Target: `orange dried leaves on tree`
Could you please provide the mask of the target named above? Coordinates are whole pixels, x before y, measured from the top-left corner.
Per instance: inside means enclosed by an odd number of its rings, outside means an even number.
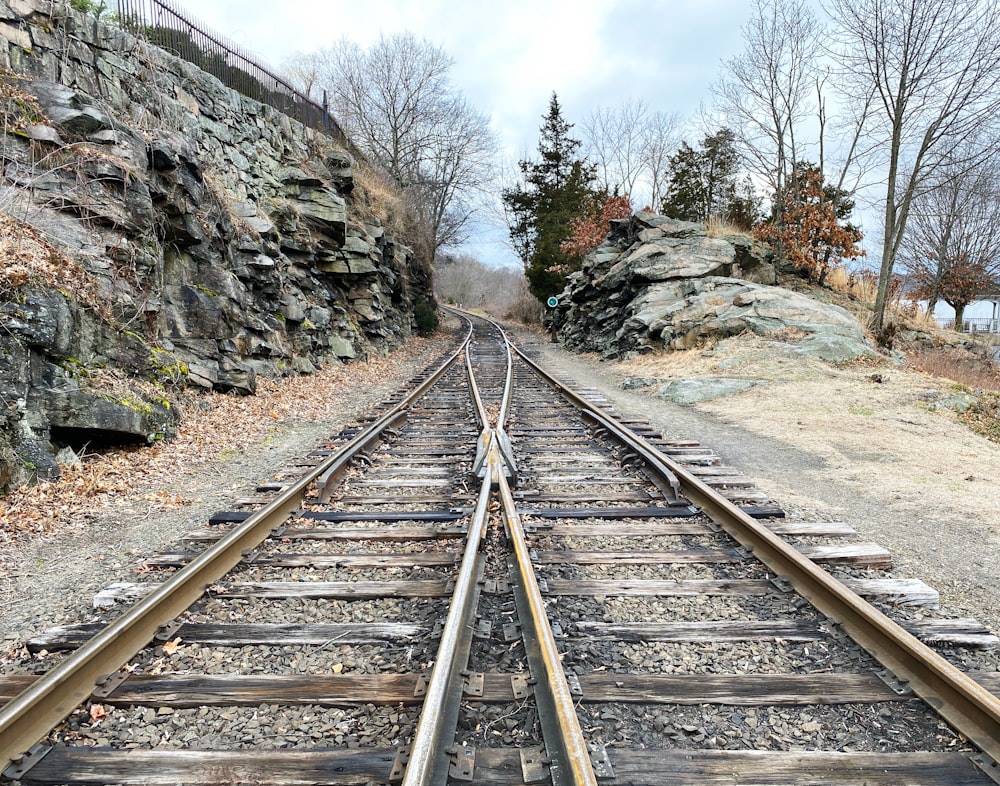
[[[842,224],[843,202],[839,205],[832,188],[824,186],[822,173],[818,167],[803,165],[797,172],[793,188],[789,189],[779,215],[773,219],[759,224],[754,229],[754,237],[775,247],[781,255],[795,266],[820,282],[824,279],[828,271],[843,259],[864,256],[865,252],[857,246],[863,235],[856,227],[846,223]]]
[[[562,252],[575,258],[581,258],[598,247],[607,236],[610,222],[631,217],[632,211],[630,199],[626,196],[607,196],[602,203],[587,215],[575,218],[570,222],[571,236],[559,246]]]

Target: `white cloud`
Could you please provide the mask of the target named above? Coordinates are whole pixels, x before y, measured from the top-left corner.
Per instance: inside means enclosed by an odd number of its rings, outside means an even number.
[[[539,129],[553,90],[558,94],[568,122],[577,123],[597,105],[611,106],[628,99],[642,99],[654,110],[690,115],[707,96],[721,61],[742,49],[740,29],[750,16],[751,4],[737,0],[507,0],[501,3],[459,2],[455,0],[286,0],[278,5],[260,0],[200,0],[190,11],[217,31],[266,58],[275,68],[292,53],[320,50],[344,36],[366,47],[381,35],[408,31],[441,46],[455,61],[452,79],[471,103],[490,116],[509,157],[515,159],[536,149]]]

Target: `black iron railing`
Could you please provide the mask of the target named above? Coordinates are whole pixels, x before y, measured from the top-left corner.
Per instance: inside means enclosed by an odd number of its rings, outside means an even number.
[[[963,320],[962,332],[973,333],[1000,333],[1000,319],[992,318],[967,318]]]
[[[188,61],[219,79],[222,83],[248,97],[269,105],[306,125],[323,131],[342,143],[356,155],[361,155],[329,113],[325,90],[323,104],[316,103],[284,79],[272,72],[259,56],[212,30],[171,0],[118,0],[118,16],[122,27],[149,42]]]

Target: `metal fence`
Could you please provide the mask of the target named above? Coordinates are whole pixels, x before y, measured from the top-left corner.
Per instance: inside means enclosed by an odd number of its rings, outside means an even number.
[[[989,318],[967,318],[963,320],[963,327],[962,332],[973,333],[1000,333],[1000,320]]]
[[[219,79],[222,83],[248,97],[269,105],[306,125],[323,131],[342,143],[356,155],[361,155],[329,113],[325,91],[323,104],[317,104],[284,79],[274,73],[254,53],[213,31],[171,0],[118,0],[118,17],[123,28],[159,47],[188,61]]]

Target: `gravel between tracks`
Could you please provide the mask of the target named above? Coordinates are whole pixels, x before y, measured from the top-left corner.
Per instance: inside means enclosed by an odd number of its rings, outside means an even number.
[[[726,464],[744,472],[785,509],[789,517],[807,521],[846,521],[858,531],[861,540],[878,542],[893,554],[895,576],[921,579],[940,591],[943,611],[952,615],[976,617],[995,632],[1000,631],[1000,456],[1000,446],[972,433],[950,409],[933,410],[926,405],[933,391],[948,393],[950,382],[889,364],[835,365],[776,349],[776,344],[754,336],[740,336],[722,342],[710,351],[694,350],[622,362],[601,362],[596,356],[570,354],[539,333],[516,329],[512,336],[522,349],[541,358],[558,376],[599,392],[624,416],[646,418],[667,437],[696,440],[715,451]],[[760,378],[768,383],[731,396],[691,405],[679,405],[655,396],[658,384],[627,391],[621,385],[628,378],[680,379],[715,376]]]
[[[893,552],[899,576],[920,578],[940,590],[947,612],[976,617],[996,631],[1000,630],[1000,562],[994,559],[1000,543],[1000,447],[972,434],[949,411],[929,411],[921,394],[947,383],[890,366],[876,369],[887,382],[871,383],[872,368],[835,366],[791,355],[776,358],[759,339],[735,338],[711,351],[677,353],[657,366],[648,360],[613,364],[565,352],[543,335],[517,330],[514,337],[522,348],[540,354],[560,375],[601,391],[623,415],[645,417],[668,436],[698,440],[751,477],[793,516],[806,520],[842,520],[854,525],[863,539],[877,541]],[[350,373],[310,387],[314,400],[328,403],[324,420],[285,409],[277,419],[251,420],[244,427],[268,438],[268,449],[259,455],[232,448],[224,439],[195,459],[182,463],[176,476],[163,482],[154,474],[134,477],[113,501],[77,498],[68,519],[76,524],[40,534],[0,532],[0,599],[5,605],[0,627],[0,660],[17,652],[24,638],[58,622],[79,621],[95,591],[114,581],[134,580],[138,557],[175,543],[180,534],[203,525],[207,516],[248,492],[290,458],[304,454],[421,369],[445,347],[445,338],[415,342],[402,352],[373,362],[382,370],[379,384],[349,385]],[[742,374],[770,380],[768,385],[706,403],[683,407],[653,397],[654,386],[630,392],[620,388],[624,378],[640,376],[667,378]],[[0,511],[0,521],[18,515],[16,498]],[[159,455],[184,451],[183,440],[159,447]],[[296,384],[286,379],[268,393],[280,401],[282,387]],[[175,494],[186,496],[180,505],[157,504]],[[191,406],[189,424],[204,414]]]

